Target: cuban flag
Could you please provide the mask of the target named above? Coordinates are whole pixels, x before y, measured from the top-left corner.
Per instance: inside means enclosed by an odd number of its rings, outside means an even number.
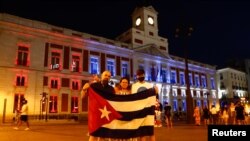
[[[110,94],[95,90],[91,87],[88,92],[89,94],[89,107],[88,120],[89,134],[97,137],[114,138],[129,138],[143,136],[149,136],[154,134],[154,115],[156,96],[155,91],[153,88],[135,94],[127,95],[118,95]]]

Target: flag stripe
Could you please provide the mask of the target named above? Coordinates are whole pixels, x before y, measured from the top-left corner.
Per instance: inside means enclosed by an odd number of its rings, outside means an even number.
[[[150,107],[155,105],[155,96],[150,96],[152,97],[149,97],[145,99],[138,100],[132,101],[123,101],[125,102],[119,101],[109,101],[110,105],[112,105],[112,107],[115,107],[116,111],[128,112],[132,111],[136,111],[141,110],[145,108]]]
[[[118,95],[110,93],[106,93],[104,92],[99,89],[94,89],[97,93],[105,99],[110,101],[125,102],[131,101],[135,101],[147,98],[151,96],[155,96],[156,94],[155,95],[155,90],[156,89],[152,88],[135,94],[125,95]]]
[[[154,115],[149,115],[143,118],[139,118],[131,120],[130,122],[119,120],[116,119],[109,123],[102,126],[103,127],[111,129],[136,129],[140,126],[152,126],[150,125],[155,124],[151,122],[154,121]]]
[[[109,138],[118,138],[122,139],[138,137],[142,136],[146,136],[153,135],[154,133],[154,127],[152,126],[141,126],[137,129],[130,130],[122,129],[115,129],[115,130],[107,128],[102,127],[97,130],[97,131],[92,134],[92,135],[97,136]]]
[[[147,116],[148,115],[155,115],[154,106],[150,106],[152,107],[148,107],[144,109],[138,111],[130,112],[121,112],[117,111],[123,116],[118,120],[128,121],[132,120],[136,118],[142,118]]]

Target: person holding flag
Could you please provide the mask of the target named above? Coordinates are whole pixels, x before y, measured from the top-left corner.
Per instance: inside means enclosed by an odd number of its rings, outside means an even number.
[[[113,87],[109,85],[109,82],[111,77],[111,73],[108,71],[104,71],[101,76],[101,80],[94,83],[86,83],[83,87],[81,92],[81,96],[84,97],[87,93],[87,91],[92,91],[93,93],[92,92],[89,96],[90,101],[89,99],[89,111],[96,111],[96,113],[90,113],[89,112],[88,117],[89,135],[90,133],[89,141],[96,141],[100,139],[99,137],[92,134],[95,130],[96,130],[103,124],[111,121],[109,114],[111,114],[108,108],[110,107],[107,102],[105,104],[105,101],[101,102],[102,100],[101,96],[98,95],[98,93],[94,93],[93,91],[93,89],[96,91],[100,91],[105,94],[114,94],[115,92],[114,88]],[[115,116],[112,118],[119,118],[120,116],[111,106],[111,110],[113,110],[115,114],[111,113]],[[105,105],[102,109],[96,106],[103,106],[99,104],[101,104]],[[99,99],[100,101],[96,101],[93,99]],[[89,90],[89,88],[93,88],[92,89]],[[96,119],[100,117],[102,118],[98,119]],[[100,121],[98,122],[93,122],[95,121]],[[98,109],[99,109],[99,111],[95,110]]]
[[[138,81],[136,83],[132,84],[132,94],[134,94],[140,92],[145,91],[151,88],[153,88],[154,89],[156,94],[158,94],[158,90],[157,86],[153,86],[153,85],[145,81],[145,71],[142,69],[138,69],[136,73],[136,77]],[[140,139],[142,141],[146,141],[147,139],[147,138],[151,141],[155,141],[154,129],[154,125],[155,119],[152,119],[151,122],[152,125],[151,128],[152,133],[148,133],[150,134],[146,136],[141,136]],[[154,104],[156,101],[156,97],[154,102],[153,100]]]

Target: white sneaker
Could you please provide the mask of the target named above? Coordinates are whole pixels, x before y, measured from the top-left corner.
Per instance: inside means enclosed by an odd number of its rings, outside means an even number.
[[[13,129],[18,130],[19,128],[18,127],[14,127]]]
[[[27,130],[25,131],[30,130],[30,128],[26,128],[23,130]]]

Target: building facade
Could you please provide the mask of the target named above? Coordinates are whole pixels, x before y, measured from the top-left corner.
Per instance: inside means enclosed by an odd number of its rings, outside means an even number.
[[[218,94],[218,98],[220,98],[224,97],[230,100],[240,98],[243,103],[247,102],[248,105],[247,99],[248,97],[248,85],[247,76],[245,72],[241,71],[231,68],[224,68],[222,69],[217,70],[217,76]]]
[[[134,9],[132,16],[133,27],[113,40],[68,29],[61,27],[51,25],[43,22],[26,19],[12,15],[0,13],[0,108],[0,117],[4,122],[12,119],[15,114],[16,109],[20,109],[21,105],[21,100],[24,98],[28,100],[30,116],[36,119],[44,118],[45,114],[49,118],[63,118],[78,117],[87,114],[88,104],[88,97],[80,99],[80,91],[82,86],[91,79],[92,74],[100,74],[105,70],[110,70],[112,75],[112,80],[117,83],[121,77],[126,76],[130,78],[131,82],[135,82],[135,73],[137,69],[142,68],[146,71],[146,80],[158,86],[159,90],[159,98],[162,103],[167,102],[172,105],[174,112],[180,111],[186,112],[186,98],[185,63],[184,58],[176,56],[170,55],[168,51],[168,40],[158,35],[157,11],[151,6]],[[217,104],[218,100],[216,80],[216,67],[210,65],[191,60],[189,60],[189,77],[191,93],[193,100],[193,104],[201,107],[205,105]]]

